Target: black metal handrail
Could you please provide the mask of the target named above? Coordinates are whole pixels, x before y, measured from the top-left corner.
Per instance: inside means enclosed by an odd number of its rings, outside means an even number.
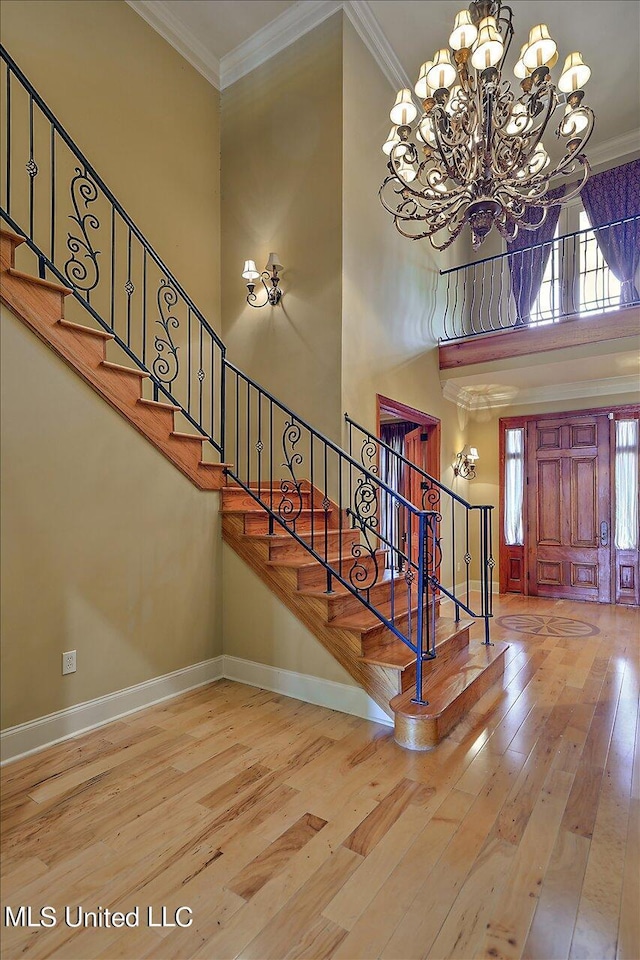
[[[640,304],[637,296],[629,297],[627,291],[621,295],[621,286],[607,266],[598,241],[606,246],[609,230],[639,223],[640,213],[611,222],[571,232],[540,243],[533,243],[511,252],[505,252],[440,271],[440,276],[446,279],[446,302],[442,342],[471,338],[504,330],[530,328]]]
[[[15,232],[24,236],[27,247],[37,256],[39,275],[44,278],[48,270],[58,282],[70,288],[76,301],[108,332],[136,365],[150,374],[155,400],[161,395],[180,408],[187,421],[220,453],[224,445],[224,412],[217,404],[222,392],[224,344],[109,188],[4,47],[0,45],[0,60],[4,74],[0,81],[3,99],[5,168],[0,184],[0,216]],[[19,156],[26,181],[17,178]],[[65,205],[65,217],[60,217],[60,207]]]
[[[490,620],[493,616],[493,571],[496,563],[493,557],[491,516],[494,506],[485,504],[472,504],[380,439],[345,413],[344,418],[348,426],[348,446],[350,455],[354,455],[354,445],[359,448],[360,463],[380,471],[381,454],[396,461],[396,475],[403,474],[402,485],[405,490],[420,490],[420,508],[436,511],[438,518],[437,535],[442,556],[442,541],[446,538],[450,545],[448,553],[450,581],[446,582],[446,572],[439,566],[434,572],[436,588],[453,602],[455,609],[455,619],[459,621],[461,608],[472,617],[484,619],[486,644],[490,641]],[[472,600],[471,567],[475,559],[472,550],[477,550],[479,576],[479,605]],[[464,578],[462,584],[457,581],[459,557],[464,565]]]
[[[269,518],[266,536],[271,537],[282,527],[324,568],[326,574],[325,595],[333,595],[337,585],[358,598],[363,606],[416,654],[416,701],[422,702],[422,663],[435,656],[435,625],[438,584],[435,572],[439,562],[440,546],[437,534],[439,513],[431,508],[421,509],[380,479],[377,473],[342,449],[237,367],[225,359],[226,409],[228,416],[227,460],[233,464],[226,473],[266,510]],[[384,498],[393,503],[396,522],[409,532],[401,546],[391,532],[380,529],[380,506]]]

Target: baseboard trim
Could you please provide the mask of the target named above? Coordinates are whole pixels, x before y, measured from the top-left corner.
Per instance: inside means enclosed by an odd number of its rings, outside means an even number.
[[[390,726],[393,722],[361,688],[225,655],[202,662],[51,714],[7,729],[0,733],[0,767],[14,761],[117,720],[138,711],[210,683],[224,678]]]
[[[259,688],[365,719],[392,726],[393,721],[361,688],[251,661],[224,654],[223,661],[224,678]]]
[[[9,728],[0,734],[0,765],[17,760],[30,754],[106,724],[140,710],[222,678],[223,674],[223,657],[219,656],[86,702],[78,704],[32,721]]]

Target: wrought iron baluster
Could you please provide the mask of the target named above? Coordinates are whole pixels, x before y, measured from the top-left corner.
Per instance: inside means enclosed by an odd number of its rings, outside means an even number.
[[[11,150],[12,114],[11,91],[11,68],[7,63],[6,90],[6,168],[5,172],[6,176],[6,208],[9,216],[11,213]]]
[[[131,298],[135,288],[131,278],[132,252],[132,238],[130,226],[128,230],[127,255],[127,280],[125,284],[125,291],[127,295],[127,306],[126,310],[127,322],[127,345],[131,347]]]
[[[273,462],[273,400],[270,398],[269,427],[269,481],[269,504],[270,508],[269,525],[269,535],[273,535],[274,531],[273,522],[273,517],[274,503],[273,490],[275,481],[274,477]]]
[[[262,439],[262,391],[258,388],[257,395],[257,402],[258,406],[257,415],[257,423],[258,439],[256,443],[257,459],[258,500],[262,500],[262,454],[264,447]]]
[[[115,331],[115,278],[116,246],[115,207],[111,206],[111,273],[110,296],[110,326],[112,331]]]
[[[143,266],[142,299],[142,357],[143,363],[146,367],[147,335],[147,252],[146,247],[143,250]]]
[[[330,500],[328,494],[328,449],[326,444],[324,444],[324,494],[322,503],[322,507],[324,512],[324,554],[327,564],[326,593],[329,594],[333,593],[333,582],[330,567],[328,563],[329,557],[328,513],[330,508]]]
[[[198,371],[199,389],[199,422],[202,422],[203,400],[203,383],[205,378],[205,374],[203,364],[203,327],[201,323],[199,326],[199,367]]]
[[[50,216],[50,260],[55,263],[55,236],[56,214],[56,191],[55,187],[56,173],[56,150],[55,127],[50,123],[50,161],[51,177]]]
[[[38,174],[38,167],[34,157],[34,126],[33,97],[30,93],[29,100],[29,160],[26,165],[27,172],[29,176],[29,236],[33,241],[34,227],[34,184],[35,178]]]

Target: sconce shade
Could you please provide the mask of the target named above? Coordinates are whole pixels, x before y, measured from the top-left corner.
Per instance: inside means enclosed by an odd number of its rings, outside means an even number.
[[[407,88],[404,88],[397,93],[396,101],[390,112],[390,120],[395,125],[402,125],[411,124],[417,115],[417,109],[412,99],[411,91]]]
[[[493,16],[488,16],[481,20],[478,36],[473,48],[472,61],[473,67],[479,70],[495,66],[503,56],[503,44],[501,36],[498,30],[496,21]]]
[[[590,78],[591,70],[583,61],[581,53],[575,51],[566,58],[561,76],[558,82],[558,89],[565,93],[569,93],[577,90],[584,86]]]
[[[419,76],[414,88],[416,94],[422,101],[430,95],[431,91],[426,79],[427,74],[433,65],[433,61],[428,61],[423,63],[420,69]]]
[[[383,145],[382,150],[388,156],[390,156],[395,146],[401,143],[400,137],[398,135],[398,126],[393,126],[390,131],[387,139]],[[401,147],[396,150],[396,156],[402,156],[406,151],[407,147]]]
[[[520,52],[519,58],[514,68],[514,74],[516,78],[522,80],[526,78],[530,72],[524,63],[524,54],[529,44],[526,43],[522,45]]]
[[[268,259],[265,270],[273,272],[272,271],[279,272],[283,267],[283,266],[277,253],[271,252]]]
[[[256,268],[255,261],[251,260],[247,260],[244,262],[244,266],[242,276],[246,281],[252,282],[257,279],[258,279],[260,275]]]
[[[474,462],[480,459],[477,449],[473,446],[465,445],[460,452],[459,456],[464,459],[469,460]]]
[[[454,84],[457,76],[457,72],[451,60],[450,53],[446,47],[438,50],[434,58],[433,65],[426,75],[426,83],[434,90],[444,88],[448,88]]]
[[[454,29],[449,39],[449,43],[453,50],[457,50],[470,47],[476,41],[478,30],[472,22],[470,14],[468,10],[463,10],[456,15],[454,23]]]
[[[557,46],[554,40],[550,36],[547,24],[539,24],[531,29],[529,36],[529,43],[523,55],[524,66],[530,70],[543,65],[549,65],[557,51]]]

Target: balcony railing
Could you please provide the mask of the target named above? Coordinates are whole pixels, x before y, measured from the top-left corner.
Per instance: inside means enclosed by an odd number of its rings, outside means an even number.
[[[634,225],[640,218],[640,214],[595,228],[591,227],[561,236],[542,244],[533,244],[511,253],[500,254],[440,272],[440,282],[446,286],[446,303],[442,341],[458,340],[498,331],[551,324],[574,318],[591,316],[639,304],[637,296],[624,299],[621,293],[621,284],[607,265],[600,246],[606,247],[613,230],[627,224]]]

